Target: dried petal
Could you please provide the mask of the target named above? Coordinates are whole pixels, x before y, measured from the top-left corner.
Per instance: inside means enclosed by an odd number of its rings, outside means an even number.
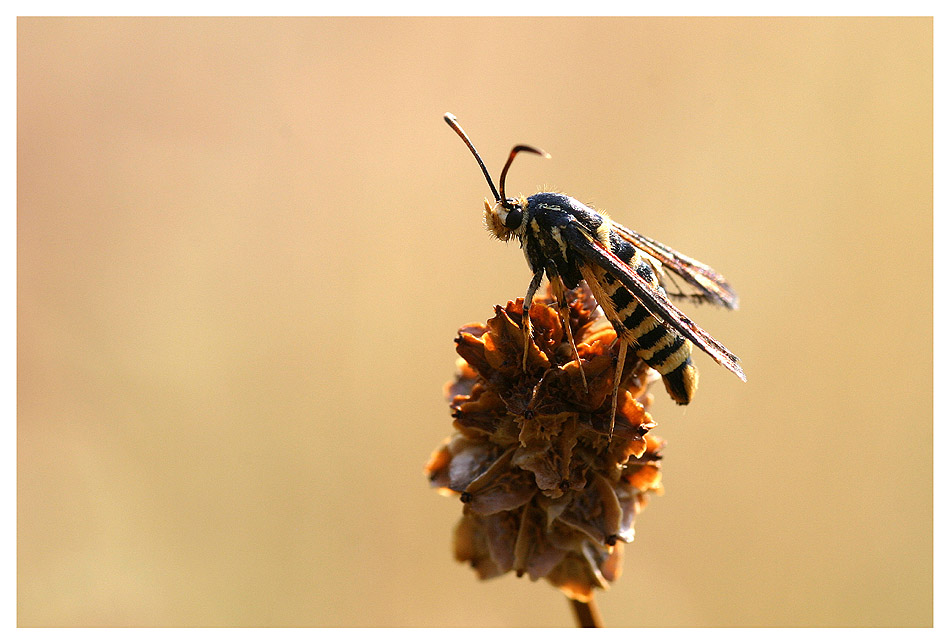
[[[656,425],[646,409],[651,399],[647,387],[659,377],[644,363],[628,355],[622,372],[613,435],[609,434],[616,363],[615,333],[588,289],[583,286],[567,293],[571,330],[580,359],[576,359],[552,296],[534,302],[529,311],[532,328],[525,364],[525,339],[522,329],[522,299],[497,307],[487,323],[462,326],[456,339],[458,356],[456,379],[445,387],[457,433],[433,452],[425,469],[432,485],[444,493],[458,494],[466,505],[455,535],[455,557],[470,563],[482,580],[513,570],[534,580],[544,577],[570,597],[586,601],[620,575],[623,543],[633,541],[635,517],[645,505],[648,493],[661,491],[659,464],[663,442],[648,433]]]

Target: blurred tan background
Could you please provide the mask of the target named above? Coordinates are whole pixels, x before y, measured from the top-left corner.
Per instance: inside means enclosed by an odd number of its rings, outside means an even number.
[[[18,613],[20,626],[571,626],[566,600],[548,584],[509,577],[483,583],[450,556],[450,539],[462,506],[429,490],[421,466],[452,426],[441,386],[453,375],[455,329],[490,316],[493,305],[523,295],[530,276],[519,247],[495,242],[482,227],[481,204],[489,189],[467,149],[441,120],[444,110],[456,113],[496,177],[511,145],[524,142],[548,149],[553,159],[520,158],[509,176],[509,193],[553,186],[724,272],[742,296],[739,312],[687,308],[699,323],[743,358],[746,385],[700,353],[701,386],[693,405],[679,409],[658,393],[656,433],[667,439],[663,495],[639,519],[622,578],[598,602],[612,626],[930,626],[932,611],[932,20],[924,19],[22,19],[18,20]]]

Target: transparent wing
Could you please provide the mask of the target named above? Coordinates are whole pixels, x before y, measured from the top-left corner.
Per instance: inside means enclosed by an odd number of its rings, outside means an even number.
[[[731,309],[738,309],[738,296],[722,275],[703,263],[684,255],[661,243],[653,240],[612,221],[614,230],[622,238],[659,261],[665,269],[678,276],[685,282],[685,287],[677,281],[671,279],[671,275],[661,273],[661,283],[671,297],[686,298],[698,303],[705,302]]]
[[[615,255],[578,226],[568,226],[560,229],[562,236],[579,255],[607,271],[619,281],[658,319],[676,330],[709,355],[718,363],[731,371],[744,381],[746,377],[739,363],[739,358],[731,352],[686,316],[660,291],[652,289],[651,285]]]

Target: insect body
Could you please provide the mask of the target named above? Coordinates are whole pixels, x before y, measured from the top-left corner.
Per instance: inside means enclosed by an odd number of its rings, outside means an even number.
[[[547,276],[557,297],[563,325],[572,343],[563,288],[574,288],[584,279],[616,331],[619,344],[618,361],[612,401],[612,419],[615,414],[620,375],[628,346],[662,376],[666,389],[676,403],[689,404],[697,385],[697,372],[690,358],[692,342],[745,382],[739,359],[682,313],[667,296],[682,297],[735,309],[739,300],[724,278],[707,266],[622,226],[570,196],[549,191],[509,200],[504,193],[505,176],[516,154],[523,151],[549,156],[541,150],[527,146],[514,146],[501,174],[499,194],[474,147],[451,113],[444,118],[473,152],[493,192],[495,203],[485,202],[485,217],[489,230],[502,241],[518,237],[533,275],[524,301],[523,320],[527,340],[531,325],[527,311],[543,277]],[[670,275],[676,274],[692,292],[685,293]]]

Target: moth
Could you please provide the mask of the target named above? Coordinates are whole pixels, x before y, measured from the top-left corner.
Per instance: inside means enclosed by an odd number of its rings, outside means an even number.
[[[524,145],[514,145],[504,166],[496,189],[486,166],[454,115],[445,113],[444,120],[460,136],[475,157],[492,191],[495,203],[485,200],[484,218],[489,231],[502,242],[517,237],[533,275],[524,300],[522,321],[527,359],[531,326],[528,310],[545,274],[556,298],[562,323],[579,365],[580,361],[571,333],[564,289],[573,289],[584,279],[617,333],[618,353],[611,406],[610,436],[613,432],[619,382],[628,348],[660,374],[669,395],[677,404],[689,404],[698,385],[698,374],[690,356],[693,343],[745,382],[746,378],[738,358],[671,303],[671,296],[733,309],[738,308],[738,296],[722,276],[708,266],[628,228],[566,194],[544,191],[528,197],[506,198],[505,179],[514,158],[520,151],[551,157],[541,149]],[[675,280],[674,275],[685,283],[685,289]]]

